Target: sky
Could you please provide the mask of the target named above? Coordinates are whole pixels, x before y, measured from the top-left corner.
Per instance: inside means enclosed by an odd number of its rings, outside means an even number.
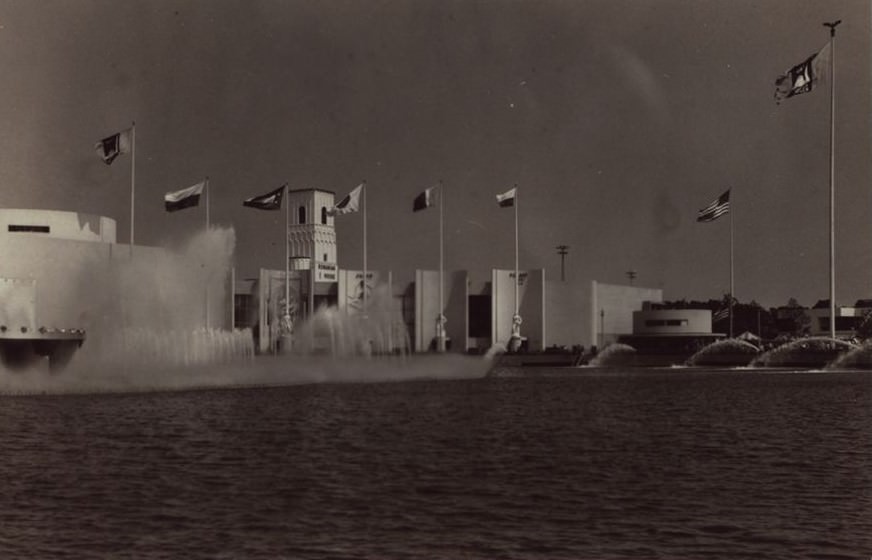
[[[736,297],[774,307],[794,298],[806,306],[828,297],[830,100],[828,84],[777,105],[773,98],[775,78],[823,47],[830,38],[822,22],[840,19],[835,46],[836,301],[841,305],[872,296],[872,58],[872,9],[868,0],[420,0],[232,1],[0,0],[0,207],[88,211],[117,219],[119,243],[129,240],[130,158],[124,155],[107,167],[94,152],[94,141],[136,124],[136,243],[172,246],[204,224],[203,208],[166,214],[162,195],[210,177],[212,222],[236,228],[238,277],[254,276],[259,267],[283,269],[283,212],[267,213],[242,207],[241,200],[279,187],[331,189],[340,198],[363,180],[367,180],[368,269],[393,270],[395,277],[411,279],[415,268],[438,268],[438,212],[411,213],[413,196],[441,180],[445,186],[445,265],[486,281],[490,269],[514,267],[513,211],[498,207],[494,195],[519,185],[520,268],[546,268],[546,278],[560,279],[559,245],[567,245],[566,282],[628,283],[626,271],[636,271],[635,285],[662,288],[667,299],[716,299],[729,290],[730,215],[711,223],[696,223],[697,212],[731,187]],[[340,268],[362,268],[362,215],[337,217]]]

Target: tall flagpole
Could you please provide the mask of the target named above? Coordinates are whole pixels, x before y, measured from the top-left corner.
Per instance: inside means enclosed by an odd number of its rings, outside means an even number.
[[[734,332],[733,304],[734,300],[734,238],[733,215],[733,205],[731,200],[730,215],[730,289],[729,312],[729,338],[733,338]],[[730,190],[730,198],[732,198],[732,193]]]
[[[206,192],[205,199],[206,197],[206,228],[208,232],[210,225],[210,189],[209,178],[207,175],[205,178],[205,186],[204,188]]]
[[[519,299],[518,290],[519,278],[518,249],[519,245],[518,240],[518,217],[519,195],[516,183],[515,188],[514,212],[515,230],[515,237],[514,241],[515,249],[515,278],[514,301],[515,315],[519,316]]]
[[[366,317],[367,309],[367,227],[367,207],[366,198],[367,190],[365,179],[362,183],[363,187],[362,191],[363,205],[363,309],[364,317]]]
[[[207,275],[205,286],[205,324],[207,330],[210,326],[209,297],[209,282],[211,275]],[[206,219],[206,233],[208,234],[210,224],[209,203],[209,181],[208,176],[206,176],[204,185],[205,195]]]
[[[289,211],[290,203],[288,199],[289,193],[288,194],[289,188],[287,182],[284,186],[284,203],[286,212],[285,213],[286,220],[283,234],[285,242],[285,305],[284,314],[286,319],[290,316],[289,311],[289,242],[288,238],[289,226]]]
[[[440,179],[439,184],[439,280],[439,314],[438,319],[439,329],[437,335],[437,351],[441,353],[446,351],[445,336],[444,298],[443,291],[444,281],[443,277],[444,263],[444,244],[443,239],[444,235],[443,222],[443,210],[444,188],[443,182]]]
[[[515,232],[515,258],[514,291],[514,314],[512,318],[512,333],[510,339],[510,351],[517,352],[521,351],[522,338],[520,332],[522,321],[519,312],[519,284],[520,282],[518,258],[519,260],[518,225],[519,190],[515,183],[513,204],[514,210]]]
[[[135,189],[135,121],[132,121],[131,132],[131,199],[130,222],[130,250],[132,256],[134,241],[134,211]]]
[[[834,237],[835,205],[834,182],[835,177],[834,158],[834,146],[835,126],[834,122],[835,112],[835,29],[841,20],[822,24],[830,29],[830,45],[831,49],[830,72],[830,155],[830,185],[829,220],[830,232],[829,236],[830,294],[830,337],[834,339],[836,335],[835,296],[835,261],[834,256],[835,246]]]

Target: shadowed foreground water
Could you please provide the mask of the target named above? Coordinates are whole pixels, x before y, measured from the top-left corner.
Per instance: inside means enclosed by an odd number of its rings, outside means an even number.
[[[663,371],[573,373],[539,370],[522,377],[452,381],[297,385],[292,387],[137,394],[1,398],[0,403],[0,558],[758,558],[869,558],[872,554],[872,375],[865,373],[791,373]]]

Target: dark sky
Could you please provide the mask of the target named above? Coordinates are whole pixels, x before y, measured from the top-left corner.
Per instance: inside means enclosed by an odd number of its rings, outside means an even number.
[[[737,297],[777,306],[793,296],[806,306],[828,296],[829,93],[826,86],[776,105],[773,100],[774,78],[827,44],[826,20],[841,19],[836,45],[837,300],[845,305],[872,295],[872,143],[870,139],[870,3],[866,0],[797,0],[407,1],[183,1],[1,0],[0,5],[0,206],[88,211],[116,218],[120,242],[128,240],[130,157],[105,167],[93,150],[94,141],[137,122],[136,242],[166,245],[202,226],[202,208],[166,215],[161,195],[211,176],[213,221],[236,227],[239,276],[251,275],[258,266],[282,268],[282,214],[243,209],[240,201],[288,182],[292,188],[320,187],[344,195],[363,179],[368,180],[369,266],[408,277],[414,269],[438,266],[437,212],[410,213],[412,197],[441,178],[446,183],[446,267],[470,269],[480,279],[492,267],[513,267],[513,211],[498,208],[493,195],[520,185],[521,267],[546,268],[546,277],[559,278],[558,244],[568,244],[567,281],[623,283],[627,269],[637,270],[636,284],[663,288],[667,298],[718,298],[729,286],[729,217],[707,224],[695,223],[696,212],[732,186]],[[340,267],[361,267],[360,214],[338,219]]]

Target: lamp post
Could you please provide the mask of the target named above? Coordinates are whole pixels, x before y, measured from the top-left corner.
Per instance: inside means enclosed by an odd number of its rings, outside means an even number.
[[[556,245],[557,252],[561,258],[561,281],[565,281],[565,257],[568,253],[569,246],[565,245]]]
[[[632,270],[626,272],[626,276],[628,277],[631,287],[637,275],[636,271]]]

